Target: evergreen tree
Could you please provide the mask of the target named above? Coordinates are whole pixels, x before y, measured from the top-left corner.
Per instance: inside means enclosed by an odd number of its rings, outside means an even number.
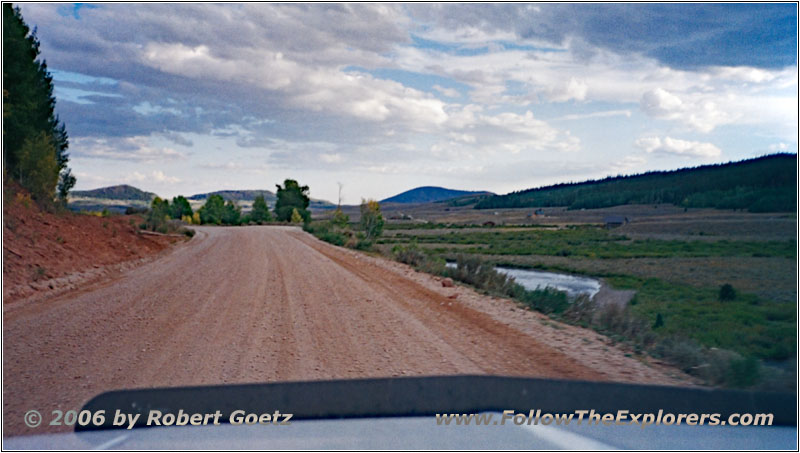
[[[31,164],[44,166],[36,172],[48,177],[34,178],[41,187],[31,187],[31,177],[23,185],[39,195],[40,201],[51,201],[61,174],[61,183],[59,187],[59,195],[66,200],[66,193],[74,184],[74,176],[67,170],[68,154],[68,135],[64,125],[55,113],[56,100],[53,94],[53,82],[44,60],[38,60],[40,44],[35,30],[31,31],[24,21],[19,8],[7,3],[3,3],[3,165],[7,175],[22,183],[25,178],[23,173],[32,171]],[[56,178],[50,177],[51,169],[50,159],[45,159],[40,155],[45,146],[49,148],[55,163]],[[26,152],[33,152],[37,155],[25,156]],[[31,147],[30,143],[39,143]],[[46,139],[40,138],[43,133]]]
[[[200,217],[201,223],[206,224],[220,224],[222,223],[224,207],[224,201],[223,197],[217,194],[214,194],[209,196],[204,206],[198,210]]]
[[[277,184],[277,199],[275,208],[275,212],[277,220],[287,222],[291,220],[293,210],[297,209],[298,213],[306,224],[310,219],[310,213],[307,209],[310,202],[308,186],[300,186],[297,181],[290,179],[285,179],[283,188]]]
[[[236,205],[233,201],[229,200],[224,206],[222,217],[222,223],[228,225],[239,225],[241,217],[241,208]]]
[[[59,201],[65,205],[68,200],[68,195],[69,191],[73,188],[76,183],[76,178],[73,176],[70,168],[66,168],[60,174],[58,183],[57,187],[58,197]]]
[[[259,195],[254,199],[252,210],[250,214],[251,221],[262,223],[260,222],[268,222],[272,220],[270,212],[263,195]]]
[[[170,210],[170,216],[174,219],[181,219],[185,216],[192,216],[193,212],[189,202],[184,196],[178,196],[172,198],[172,204]]]

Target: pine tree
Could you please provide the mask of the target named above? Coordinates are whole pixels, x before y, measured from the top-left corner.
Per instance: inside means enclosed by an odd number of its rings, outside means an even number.
[[[297,181],[290,179],[285,179],[283,187],[277,185],[275,212],[277,220],[282,221],[291,221],[292,213],[296,209],[301,217],[303,222],[310,222],[310,213],[307,208],[310,202],[308,186],[300,186]]]
[[[56,100],[53,94],[53,81],[45,60],[39,60],[40,46],[35,30],[31,31],[24,21],[19,8],[4,2],[3,7],[3,160],[5,174],[21,183],[33,193],[39,194],[40,201],[52,201],[58,183],[60,197],[66,200],[66,193],[74,184],[74,177],[68,170],[68,135],[65,126],[55,113]],[[41,157],[42,147],[49,148],[55,162],[56,178],[51,178],[51,161]],[[32,173],[31,165],[44,165],[37,173],[47,176],[39,178],[25,178],[24,172]],[[33,182],[47,186],[35,187],[30,186]],[[25,152],[35,152],[36,156],[27,156]],[[44,144],[40,134],[44,134],[45,140],[48,144]],[[37,143],[37,147],[30,144]]]
[[[180,196],[173,197],[171,206],[170,211],[170,216],[174,219],[181,219],[185,216],[192,216],[193,212],[190,204],[187,199],[183,196],[179,195]]]
[[[263,195],[258,195],[255,199],[253,203],[252,209],[250,214],[251,220],[258,223],[271,221],[271,215]]]

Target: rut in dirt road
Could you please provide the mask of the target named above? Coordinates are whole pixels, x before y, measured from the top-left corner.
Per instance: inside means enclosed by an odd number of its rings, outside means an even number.
[[[4,307],[4,421],[7,434],[40,434],[47,428],[27,429],[22,422],[23,414],[32,408],[48,414],[54,409],[75,410],[91,397],[109,389],[342,378],[478,373],[583,379],[605,379],[602,373],[513,328],[417,282],[381,261],[327,245],[293,227],[198,228],[197,237],[160,259],[101,284],[51,300],[27,304],[23,301]]]

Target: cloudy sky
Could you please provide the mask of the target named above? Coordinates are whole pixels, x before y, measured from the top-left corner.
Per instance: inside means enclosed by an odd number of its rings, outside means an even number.
[[[81,190],[124,182],[166,196],[224,189],[270,189],[289,176],[311,186],[312,197],[336,200],[339,181],[344,184],[344,202],[357,203],[362,196],[380,199],[419,185],[506,192],[552,183],[742,159],[780,151],[797,152],[797,10],[795,4],[495,4],[348,4],[21,4],[23,15],[30,26],[37,26],[43,55],[54,75],[58,111],[70,134],[71,163]]]

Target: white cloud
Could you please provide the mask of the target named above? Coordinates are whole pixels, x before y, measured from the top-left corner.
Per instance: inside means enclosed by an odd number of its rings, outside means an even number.
[[[579,80],[573,77],[571,77],[568,82],[562,85],[556,85],[554,89],[547,95],[552,102],[564,102],[572,100],[582,101],[586,99],[589,88],[588,84],[583,80]]]
[[[790,143],[780,142],[778,143],[774,143],[768,146],[768,150],[771,152],[796,152],[797,148],[797,143]]]
[[[643,93],[640,104],[642,111],[652,117],[682,122],[694,130],[705,133],[710,132],[720,125],[732,123],[736,121],[741,113],[736,113],[735,109],[726,108],[719,104],[719,100],[729,105],[734,98],[730,96],[715,101],[715,97],[704,94],[693,93],[684,95],[686,102],[677,96],[662,88],[656,89]]]
[[[176,184],[182,182],[180,178],[168,176],[162,171],[158,170],[154,170],[148,174],[144,174],[136,171],[126,177],[128,182],[142,182],[146,181],[151,182],[155,182],[165,184]]]
[[[382,122],[391,121],[403,124],[413,130],[427,130],[448,120],[442,101],[426,93],[406,87],[394,81],[375,78],[369,74],[356,72],[344,72],[339,69],[305,65],[292,60],[282,53],[263,49],[242,49],[233,56],[216,56],[207,46],[188,47],[182,44],[150,43],[144,50],[143,63],[162,71],[204,81],[211,79],[222,82],[235,82],[277,92],[285,97],[289,105],[304,110],[348,115],[368,122]]]
[[[627,155],[620,160],[611,164],[611,171],[617,174],[625,174],[641,168],[647,162],[646,158],[640,155]]]
[[[323,162],[328,163],[339,163],[343,161],[343,158],[341,154],[337,153],[333,154],[327,153],[321,153],[320,158]]]
[[[447,97],[454,98],[459,97],[462,95],[461,94],[458,90],[450,88],[446,88],[439,85],[434,85],[432,88],[443,95]]]
[[[451,136],[453,145],[463,149],[465,143],[473,143],[469,140],[475,137],[475,150],[483,155],[502,154],[506,155],[510,154],[531,153],[570,152],[580,150],[580,140],[568,131],[555,128],[545,121],[535,118],[531,111],[521,114],[506,112],[495,114],[479,113],[479,109],[466,106],[463,110],[452,115],[453,121],[446,125],[458,131],[469,131],[466,135],[458,132]]]
[[[469,134],[461,134],[453,132],[447,135],[453,140],[465,143],[475,143],[477,138],[473,135]]]
[[[511,104],[526,106],[549,102],[597,102],[621,104],[638,103],[642,111],[651,117],[675,122],[693,131],[709,133],[720,126],[732,124],[759,124],[775,129],[780,128],[781,135],[789,135],[796,130],[797,99],[795,93],[797,79],[794,69],[764,69],[745,67],[712,67],[690,71],[666,67],[655,60],[636,54],[617,54],[607,50],[591,48],[592,53],[590,58],[568,46],[564,52],[501,50],[478,55],[459,55],[410,47],[398,48],[394,62],[405,70],[426,72],[450,78],[470,86],[471,102],[492,106]],[[507,93],[508,81],[520,84],[519,92]]]
[[[629,119],[633,113],[629,110],[609,110],[607,111],[602,111],[594,112],[583,114],[573,114],[565,115],[555,119],[558,120],[580,120],[584,119],[605,118],[619,116],[624,116]]]
[[[634,145],[648,153],[659,153],[695,157],[709,158],[721,156],[722,152],[719,148],[710,143],[682,140],[669,137],[659,138],[661,137],[644,137],[635,141]]]
[[[672,117],[678,114],[683,107],[683,102],[676,96],[666,90],[659,88],[643,93],[641,101],[641,108],[646,114],[657,117]]]
[[[161,147],[154,147],[149,144],[149,138],[142,136],[120,138],[103,138],[81,137],[71,140],[70,150],[75,156],[83,158],[96,158],[100,159],[134,161],[145,163],[152,163],[164,161],[184,159],[185,155],[171,148]]]

